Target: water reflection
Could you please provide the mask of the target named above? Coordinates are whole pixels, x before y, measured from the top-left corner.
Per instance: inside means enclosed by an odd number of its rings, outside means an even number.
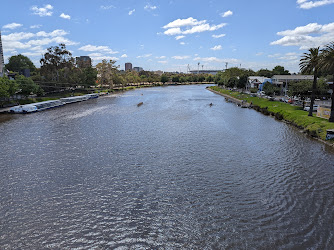
[[[334,153],[326,146],[308,138],[294,128],[251,110],[239,108],[224,101],[222,97],[205,90],[205,86],[177,86],[173,87],[140,89],[115,96],[110,96],[26,116],[15,116],[0,125],[1,137],[0,222],[0,246],[5,249],[18,248],[84,248],[121,248],[186,248],[191,249],[214,248],[319,248],[333,248],[334,184]]]

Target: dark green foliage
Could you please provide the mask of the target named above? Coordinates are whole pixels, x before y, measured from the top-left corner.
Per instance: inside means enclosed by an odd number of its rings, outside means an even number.
[[[25,96],[29,96],[27,95],[42,93],[42,90],[40,90],[40,86],[36,84],[35,84],[33,80],[29,78],[27,78],[21,75],[18,75],[16,79],[16,83],[18,84],[20,91],[19,93]]]
[[[18,72],[18,73],[24,69],[30,69],[31,72],[33,72],[37,69],[29,58],[23,55],[19,54],[20,55],[11,56],[9,59],[9,60],[8,64],[5,65],[7,70],[14,72]]]
[[[266,95],[267,95],[271,96],[275,94],[278,95],[280,92],[280,88],[275,86],[272,84],[268,82],[265,82],[263,86],[263,91],[265,91]]]
[[[169,80],[168,76],[164,74],[163,74],[160,79],[161,82],[164,83],[168,82]]]
[[[176,75],[172,77],[172,82],[174,82],[175,83],[180,81],[179,78],[179,77],[180,76]]]
[[[274,68],[272,71],[273,75],[290,75],[289,71],[284,69],[284,68],[283,66],[279,66],[279,65],[275,67]]]

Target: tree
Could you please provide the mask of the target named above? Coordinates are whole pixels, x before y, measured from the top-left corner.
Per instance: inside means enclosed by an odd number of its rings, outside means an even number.
[[[8,82],[9,81],[7,77],[0,77],[0,102],[2,98],[3,99],[10,97],[9,91],[9,87]]]
[[[210,74],[206,77],[206,81],[209,82],[213,82],[214,80],[213,76]]]
[[[174,75],[172,78],[172,82],[174,82],[175,83],[180,81],[179,76],[178,75]]]
[[[237,77],[232,77],[228,80],[227,85],[227,87],[234,88],[232,87],[236,87],[238,81]]]
[[[168,82],[169,79],[167,75],[163,74],[160,79],[161,82],[164,83]]]
[[[289,71],[284,69],[284,68],[285,67],[281,66],[278,65],[277,67],[276,65],[272,71],[272,74],[275,75],[290,75]]]
[[[318,47],[316,48],[311,48],[309,49],[309,53],[304,53],[301,59],[300,60],[300,64],[299,64],[301,72],[304,73],[313,73],[313,79],[312,90],[310,108],[308,116],[312,116],[315,97],[316,92],[317,88],[317,83],[318,71],[319,69],[321,56],[320,55],[320,48]]]
[[[278,94],[280,91],[280,89],[269,82],[265,82],[263,86],[263,91],[265,91],[266,95],[269,95],[270,96],[274,94]]]
[[[59,44],[59,46],[55,46],[49,47],[43,57],[40,61],[41,65],[41,74],[46,80],[59,81],[60,79],[60,70],[63,70],[62,75],[62,80],[68,80],[71,70],[74,66],[75,61],[70,51],[67,50],[65,44]],[[66,71],[65,70],[66,68],[70,70]]]
[[[96,85],[97,75],[97,70],[95,68],[90,67],[82,69],[81,78],[81,83],[85,86],[87,87]]]
[[[270,78],[273,76],[273,72],[267,69],[261,69],[255,73],[259,76],[262,76]]]
[[[334,42],[333,42],[329,44],[325,46],[325,47],[322,51],[322,55],[323,55],[321,63],[322,68],[323,68],[332,74],[333,76],[332,92],[331,97],[331,114],[329,120],[329,122],[334,122]]]
[[[7,70],[15,72],[20,72],[24,69],[30,69],[31,72],[34,72],[36,69],[35,65],[32,62],[29,58],[21,54],[13,56],[12,55],[9,59],[9,60],[8,64],[5,65]]]
[[[238,80],[237,84],[237,88],[241,88],[239,89],[245,88],[247,83],[248,77],[247,75],[241,75]]]
[[[99,76],[97,77],[99,84],[104,85],[109,85],[110,90],[112,88],[114,84],[113,80],[117,79],[116,78],[115,75],[117,71],[118,66],[115,66],[116,61],[112,60],[107,61],[106,59],[103,59],[101,63],[97,64],[96,67]]]
[[[19,86],[21,94],[27,97],[28,96],[32,94],[40,94],[43,92],[40,87],[40,86],[34,83],[32,79],[24,77],[23,75],[20,75],[16,77],[16,81]]]

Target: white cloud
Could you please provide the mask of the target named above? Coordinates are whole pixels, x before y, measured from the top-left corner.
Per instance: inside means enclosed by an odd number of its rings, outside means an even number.
[[[182,35],[180,35],[175,37],[176,40],[179,40],[186,37]]]
[[[200,21],[191,17],[190,17],[186,19],[178,19],[171,22],[164,26],[162,27],[165,29],[181,27],[186,26],[194,26],[206,23],[207,22],[206,20]]]
[[[132,15],[135,11],[135,9],[134,9],[130,11],[129,10],[128,15]]]
[[[260,56],[264,54],[263,52],[260,52],[256,53],[256,56]]]
[[[49,33],[42,31],[41,31],[37,33],[36,32],[36,36],[50,37],[63,36],[67,35],[69,33],[65,31],[60,29],[56,29],[58,30],[55,30]]]
[[[135,58],[147,58],[152,56],[152,54],[146,54],[144,55],[138,56]]]
[[[41,17],[48,16],[52,16],[53,12],[51,11],[53,8],[53,6],[49,4],[48,4],[43,7],[39,8],[36,6],[32,6],[31,9],[32,10],[34,15],[39,15]]]
[[[42,25],[38,24],[39,25],[33,25],[29,27],[32,29],[37,29],[42,27]]]
[[[276,58],[282,55],[279,53],[275,53],[277,54],[271,54],[267,56],[270,58]]]
[[[166,61],[158,61],[158,63],[165,64],[167,64],[169,62],[165,60]]]
[[[159,59],[165,59],[167,57],[165,56],[161,56],[159,57],[159,56],[154,58]]]
[[[6,29],[14,29],[24,26],[21,24],[15,23],[12,23],[5,25],[1,28]]]
[[[149,11],[157,9],[157,7],[155,6],[153,6],[149,4],[148,4],[143,8],[148,11]]]
[[[67,45],[74,45],[79,44],[64,37],[68,33],[63,30],[55,30],[49,33],[42,31],[35,33],[28,32],[12,33],[8,35],[3,35],[2,37],[3,43],[3,47],[4,51],[8,51],[21,50],[27,49],[31,50],[35,53],[43,54],[43,50],[42,46],[48,45],[54,43],[64,43]],[[25,42],[21,42],[21,40],[29,40]],[[32,38],[38,38],[30,40]],[[33,53],[32,51],[28,53]],[[24,51],[27,53],[29,52]],[[38,39],[41,38],[43,39]]]
[[[71,16],[63,13],[60,15],[61,18],[70,20],[71,18]]]
[[[334,23],[331,23],[323,25],[315,23],[311,23],[304,26],[297,27],[293,30],[288,30],[282,31],[277,33],[277,35],[284,36],[280,39],[270,43],[271,45],[292,46],[298,46],[302,49],[308,49],[312,47],[322,46],[329,43],[333,40],[334,34]]]
[[[190,58],[190,56],[174,56],[171,58],[178,60],[182,60]]]
[[[127,58],[128,57],[127,54],[123,54],[122,56],[121,54],[121,58]]]
[[[225,12],[220,14],[222,17],[227,17],[233,15],[233,12],[230,10],[229,10]]]
[[[171,36],[175,35],[182,34],[182,32],[180,28],[171,28],[167,30],[163,33],[166,35],[173,35]]]
[[[108,5],[106,6],[102,5],[101,4],[100,9],[105,10],[107,10],[111,9],[116,8],[116,7],[112,5]]]
[[[224,37],[227,35],[225,34],[221,34],[219,35],[212,35],[213,38],[219,38]]]
[[[301,0],[297,0],[297,5],[298,3],[299,8],[305,9],[309,9],[326,5],[334,3],[334,0],[323,0],[317,1]]]
[[[185,42],[180,42],[180,45],[185,45]]]
[[[227,24],[223,23],[218,25],[214,25],[210,26],[209,24],[204,24],[192,27],[192,28],[187,30],[182,33],[185,34],[189,34],[198,33],[206,31],[213,31],[223,27]]]
[[[119,53],[118,51],[114,51],[107,46],[98,46],[92,45],[88,44],[90,45],[86,45],[79,48],[78,50],[86,51],[91,52],[99,51],[105,53],[111,54],[115,54]]]
[[[8,35],[2,35],[2,41],[9,42],[14,41],[18,41],[22,40],[29,39],[35,36],[35,34],[33,33],[29,33],[22,32],[18,33],[12,33]]]
[[[190,17],[186,19],[178,19],[167,24],[167,25],[163,26],[164,29],[166,29],[164,32],[165,35],[179,35],[178,38],[182,35],[184,35],[198,33],[206,31],[214,31],[223,27],[227,24],[226,23],[222,23],[218,25],[212,25],[208,24],[206,20],[198,21],[198,20],[191,17]],[[181,27],[185,29],[183,31]]]
[[[119,59],[120,58],[109,56],[107,56],[101,53],[92,53],[87,55],[90,57],[91,57],[91,58],[95,63],[104,60],[102,59],[111,60],[118,61]]]
[[[210,49],[215,51],[220,50],[222,50],[222,46],[221,45],[217,45],[211,48]]]

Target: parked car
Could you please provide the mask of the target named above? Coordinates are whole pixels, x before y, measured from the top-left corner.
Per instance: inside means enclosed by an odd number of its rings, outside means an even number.
[[[314,105],[313,108],[313,112],[316,112],[318,108],[318,105]],[[309,111],[310,110],[310,106],[305,106],[304,109],[304,111]]]

